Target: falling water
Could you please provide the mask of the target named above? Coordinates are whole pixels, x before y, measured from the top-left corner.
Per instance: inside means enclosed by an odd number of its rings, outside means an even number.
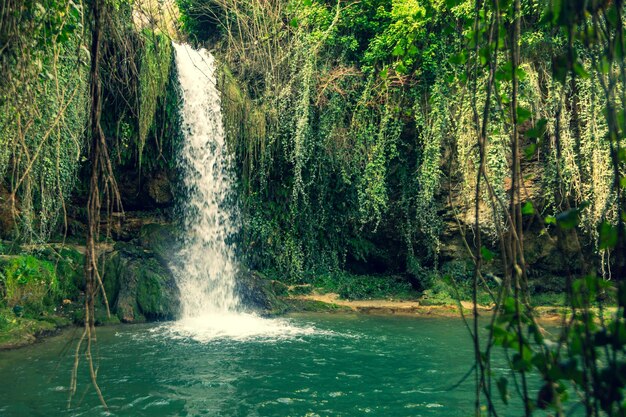
[[[227,149],[221,111],[220,95],[216,85],[216,67],[214,58],[206,49],[195,50],[189,46],[175,44],[176,62],[183,99],[181,111],[184,137],[180,160],[185,198],[180,207],[184,221],[184,247],[180,252],[175,273],[181,296],[181,312],[179,320],[154,330],[165,331],[175,338],[190,338],[202,342],[225,338],[233,340],[247,340],[251,338],[269,340],[314,333],[316,329],[309,327],[293,326],[288,319],[267,319],[241,311],[235,287],[235,279],[238,271],[234,245],[231,238],[236,234],[238,225],[234,191],[234,179],[231,167],[232,159]]]
[[[185,190],[185,200],[182,204],[184,223],[184,248],[181,253],[181,265],[176,273],[181,295],[181,318],[190,318],[204,315],[237,311],[239,302],[235,294],[236,265],[233,245],[228,241],[236,231],[233,198],[234,181],[226,143],[221,111],[220,95],[216,85],[216,69],[214,57],[205,49],[195,50],[189,46],[175,44],[176,61],[183,98],[182,113],[184,140],[180,159]]]

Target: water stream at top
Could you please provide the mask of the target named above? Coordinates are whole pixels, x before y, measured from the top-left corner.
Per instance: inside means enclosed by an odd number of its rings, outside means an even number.
[[[176,62],[183,99],[181,110],[184,139],[180,159],[185,199],[181,206],[184,223],[184,247],[180,253],[179,266],[175,273],[181,296],[181,310],[180,319],[168,328],[177,336],[188,337],[201,341],[206,341],[218,338],[247,339],[254,337],[284,337],[313,332],[312,328],[293,327],[288,320],[268,320],[252,314],[243,313],[236,293],[235,282],[238,268],[235,256],[235,247],[231,240],[238,227],[232,158],[228,153],[222,117],[220,94],[217,86],[215,58],[205,49],[195,50],[188,45],[175,44]]]

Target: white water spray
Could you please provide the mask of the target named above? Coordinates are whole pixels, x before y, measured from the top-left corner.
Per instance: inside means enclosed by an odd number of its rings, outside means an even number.
[[[217,86],[215,58],[204,49],[196,50],[187,45],[175,45],[176,61],[183,98],[182,114],[184,141],[180,159],[185,190],[185,200],[182,205],[184,221],[184,248],[181,252],[180,267],[176,272],[181,295],[181,318],[185,319],[211,314],[235,312],[239,304],[235,292],[236,265],[233,245],[227,241],[237,231],[233,202],[234,181],[231,166],[231,158],[228,154],[222,118],[220,95]]]
[[[175,273],[181,296],[181,315],[178,321],[162,327],[175,338],[190,338],[202,342],[225,338],[236,340],[245,340],[262,338],[266,340],[310,334],[316,330],[311,327],[294,326],[287,320],[265,319],[253,314],[241,313],[235,286],[237,271],[234,246],[229,240],[237,231],[238,223],[234,200],[234,179],[231,166],[232,160],[228,153],[222,117],[220,95],[216,85],[216,69],[214,57],[204,49],[196,50],[187,45],[174,44],[180,85],[182,89],[183,101],[181,112],[184,138],[180,160],[180,165],[186,197],[181,207],[184,220],[184,244]]]

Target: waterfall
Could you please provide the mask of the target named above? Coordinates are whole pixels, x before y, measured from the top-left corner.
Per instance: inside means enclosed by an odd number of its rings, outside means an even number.
[[[174,44],[177,66],[183,99],[181,110],[184,140],[179,161],[185,197],[180,206],[184,222],[184,247],[180,254],[180,265],[175,272],[181,295],[181,318],[199,317],[204,315],[237,311],[239,303],[235,291],[235,277],[237,269],[234,244],[228,241],[237,231],[237,216],[234,200],[234,179],[231,165],[232,159],[228,153],[222,117],[220,95],[216,85],[217,81],[215,59],[206,49],[195,50],[188,45]]]
[[[180,202],[179,207],[183,220],[183,247],[173,268],[180,292],[181,310],[179,320],[153,330],[157,332],[165,331],[173,338],[193,339],[200,342],[209,342],[216,339],[248,340],[252,339],[272,340],[314,333],[315,329],[311,327],[292,326],[288,319],[266,319],[250,313],[241,312],[235,286],[235,281],[238,270],[232,238],[240,227],[236,208],[235,183],[232,168],[232,157],[228,154],[221,111],[220,94],[216,85],[216,67],[214,58],[206,49],[195,50],[189,46],[174,44],[178,74],[183,100],[181,111],[184,141],[179,159],[184,199]]]

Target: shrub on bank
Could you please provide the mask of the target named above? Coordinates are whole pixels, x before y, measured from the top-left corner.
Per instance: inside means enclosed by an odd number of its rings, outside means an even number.
[[[61,297],[60,287],[54,265],[50,261],[42,260],[30,255],[22,255],[8,259],[0,269],[0,279],[2,283],[4,296],[3,301],[7,307],[19,310],[23,307],[23,314],[34,317],[53,308]]]

